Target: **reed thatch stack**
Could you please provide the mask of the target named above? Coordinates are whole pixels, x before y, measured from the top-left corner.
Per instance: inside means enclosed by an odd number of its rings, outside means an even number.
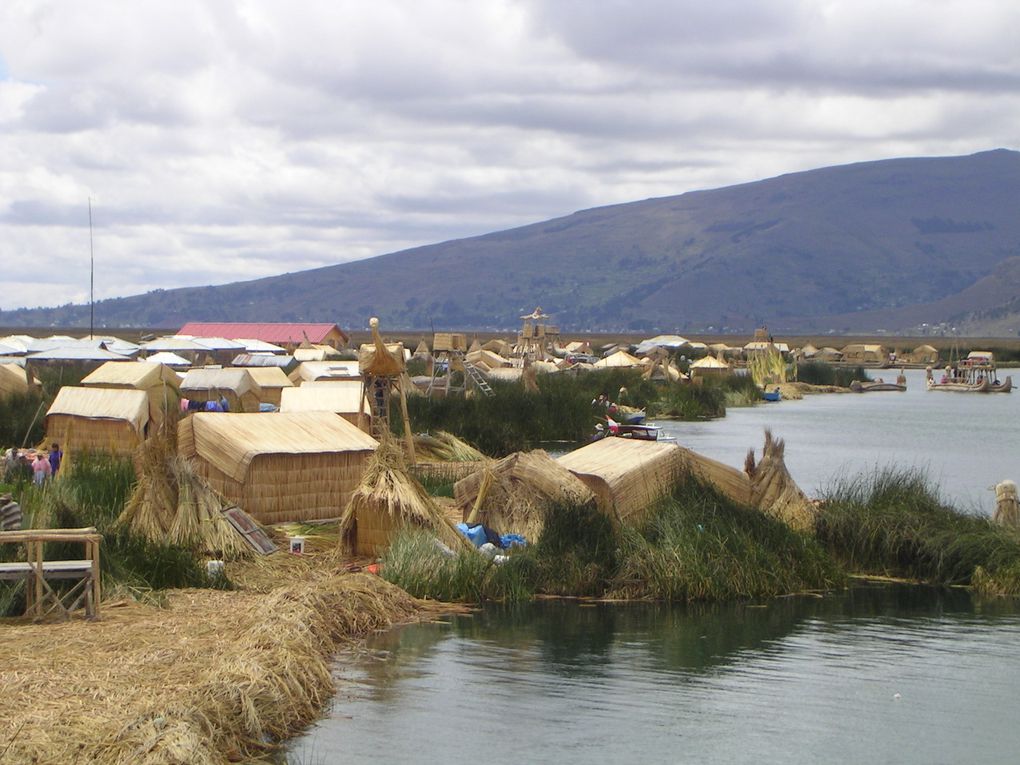
[[[784,457],[785,445],[781,439],[774,438],[770,430],[766,430],[762,460],[756,466],[753,449],[749,452],[745,465],[745,472],[749,475],[751,486],[751,504],[763,512],[776,518],[795,530],[810,531],[814,529],[817,509],[797,485],[785,465]]]
[[[189,462],[176,454],[176,434],[172,419],[168,420],[159,433],[142,444],[135,455],[137,483],[118,520],[118,524],[157,543],[167,542],[197,549],[231,559],[251,556],[252,550],[221,512],[231,505],[214,491]]]
[[[477,472],[458,481],[454,487],[454,497],[467,523],[482,523],[502,534],[511,533],[521,534],[530,541],[536,541],[541,535],[548,510],[556,504],[580,504],[594,500],[594,494],[582,481],[542,450],[518,452],[486,466]]]
[[[438,431],[434,434],[414,434],[414,442],[416,455],[420,461],[435,462],[469,462],[482,461],[486,459],[485,455],[466,442],[445,431]]]
[[[422,485],[409,473],[400,447],[391,438],[380,444],[369,460],[360,484],[354,491],[339,523],[340,542],[347,546],[354,554],[376,556],[385,552],[397,532],[406,528],[423,528],[433,532],[442,543],[453,549],[471,546],[465,537],[457,531]]]
[[[998,524],[1014,528],[1020,528],[1020,502],[1018,502],[1017,485],[1012,480],[1005,480],[995,486],[996,500],[996,507],[993,517],[993,521]]]

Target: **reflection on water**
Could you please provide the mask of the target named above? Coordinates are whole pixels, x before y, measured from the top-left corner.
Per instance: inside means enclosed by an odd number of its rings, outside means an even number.
[[[1020,633],[1020,608],[1012,601],[974,602],[966,591],[863,585],[831,596],[782,598],[758,605],[673,606],[662,604],[585,604],[546,600],[513,608],[493,607],[443,623],[410,626],[378,636],[362,655],[343,659],[338,668],[341,689],[330,714],[292,748],[295,762],[312,762],[364,757],[383,762],[478,761],[591,763],[642,760],[648,762],[1000,762],[1013,761],[1020,737],[1014,721],[1013,698],[1020,674],[1014,655]]]

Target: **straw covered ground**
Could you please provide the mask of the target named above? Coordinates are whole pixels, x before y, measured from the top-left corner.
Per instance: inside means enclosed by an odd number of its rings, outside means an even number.
[[[266,592],[264,587],[246,591],[172,590],[163,608],[135,603],[105,604],[101,621],[33,624],[22,620],[4,620],[0,659],[0,760],[4,765],[23,763],[166,763],[200,765],[256,759],[270,752],[274,744],[314,719],[334,690],[328,661],[338,645],[397,622],[419,618],[428,607],[376,576],[330,567],[321,571],[291,567],[280,577],[289,582]]]

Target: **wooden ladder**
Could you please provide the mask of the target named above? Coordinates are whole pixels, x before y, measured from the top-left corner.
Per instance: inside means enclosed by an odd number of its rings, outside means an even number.
[[[494,396],[494,392],[490,385],[481,372],[475,365],[469,362],[465,362],[464,365],[466,372],[476,386],[486,397],[490,397]]]

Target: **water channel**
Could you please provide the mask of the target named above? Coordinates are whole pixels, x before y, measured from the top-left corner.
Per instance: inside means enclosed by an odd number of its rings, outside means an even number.
[[[862,584],[821,597],[797,596],[761,602],[704,606],[541,601],[514,608],[490,606],[473,615],[401,628],[375,637],[363,651],[340,658],[336,666],[339,691],[325,717],[291,745],[288,759],[301,765],[363,759],[387,762],[725,763],[1004,763],[1018,760],[1020,727],[1016,725],[1015,689],[1020,686],[1020,600],[976,599],[966,590]],[[680,443],[738,467],[749,445],[760,449],[765,426],[787,441],[787,466],[809,493],[816,493],[839,477],[889,464],[925,467],[954,505],[981,512],[992,511],[991,485],[1004,478],[1020,479],[1020,396],[929,393],[923,389],[923,372],[914,371],[906,394],[823,395],[729,412],[725,419],[706,423],[662,423]]]

